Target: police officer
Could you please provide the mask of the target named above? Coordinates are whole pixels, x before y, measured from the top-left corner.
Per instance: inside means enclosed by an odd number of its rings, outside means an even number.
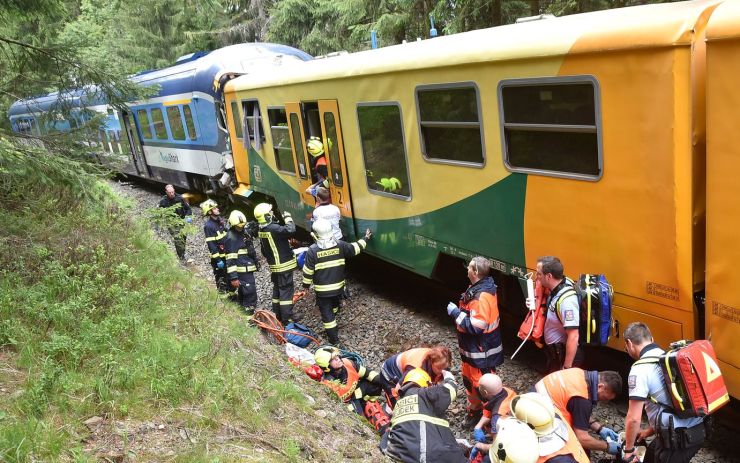
[[[233,210],[229,217],[230,228],[224,242],[226,257],[226,271],[232,288],[236,289],[238,301],[250,318],[253,316],[257,302],[256,282],[253,272],[257,271],[258,266],[256,253],[252,241],[252,237],[244,230],[247,223],[246,217],[241,211]]]
[[[545,351],[547,362],[547,372],[553,372],[561,369],[582,366],[583,360],[583,353],[579,346],[579,318],[580,308],[573,281],[565,276],[562,263],[557,257],[545,256],[537,259],[536,275],[538,283],[550,292],[546,303],[547,311],[544,333]]]
[[[259,235],[261,246],[261,252],[268,262],[273,286],[272,309],[280,321],[285,325],[297,319],[293,313],[293,296],[294,290],[293,271],[297,266],[297,261],[289,242],[289,237],[295,233],[296,228],[290,213],[283,213],[285,225],[281,225],[274,221],[272,205],[268,203],[261,203],[254,208],[254,215],[259,225]]]
[[[381,440],[381,450],[396,461],[407,462],[448,463],[465,463],[467,459],[459,447],[446,419],[446,410],[455,399],[457,386],[451,373],[445,370],[443,374],[444,379],[442,383],[437,385],[430,385],[431,378],[423,369],[415,368],[405,374],[399,393],[400,397],[393,410],[390,429]]]
[[[178,258],[182,263],[185,259],[186,241],[186,236],[183,232],[183,227],[185,222],[192,223],[192,210],[188,202],[180,195],[175,193],[174,187],[168,184],[165,188],[166,195],[159,201],[159,208],[169,208],[174,206],[174,212],[182,221],[168,225],[168,230],[173,239],[174,244]]]
[[[689,462],[701,446],[706,436],[703,418],[679,418],[674,414],[671,399],[665,383],[661,367],[655,360],[665,353],[654,341],[648,326],[640,322],[633,322],[625,329],[624,338],[627,352],[635,361],[628,376],[629,405],[625,421],[625,436],[623,454],[623,460],[627,462],[636,460],[635,443],[655,434],[656,438],[649,445],[643,461],[647,463],[678,463]],[[640,429],[643,408],[646,412],[649,426],[645,429]]]
[[[336,393],[348,407],[352,411],[360,415],[365,416],[381,435],[387,431],[389,424],[389,419],[377,400],[383,391],[378,381],[379,373],[349,359],[340,357],[340,352],[337,348],[325,346],[318,349],[314,355],[316,363],[323,371],[322,383],[326,385]]]
[[[596,420],[591,418],[594,407],[598,401],[612,401],[622,389],[622,378],[616,371],[586,371],[579,368],[570,369],[557,371],[546,376],[535,385],[536,392],[548,397],[566,422],[571,426],[584,449],[603,451],[613,455],[618,455],[621,450],[618,441],[618,434],[610,428],[602,425]],[[597,433],[601,440],[595,438],[590,435],[589,430]]]
[[[461,371],[468,401],[468,411],[465,424],[472,428],[479,420],[482,415],[482,403],[477,391],[479,378],[486,373],[494,373],[496,367],[503,363],[503,355],[499,313],[496,294],[496,286],[490,274],[491,263],[481,255],[470,260],[467,269],[467,275],[471,284],[461,297],[459,306],[451,302],[447,306],[447,314],[455,320],[458,342],[462,363]]]
[[[478,387],[478,392],[481,399],[484,403],[483,408],[483,415],[473,430],[473,439],[479,442],[486,442],[486,434],[485,429],[490,426],[491,432],[495,434],[498,432],[497,423],[500,417],[510,415],[510,404],[512,399],[517,395],[514,390],[504,386],[500,377],[494,373],[488,373],[481,376]]]
[[[316,241],[306,252],[303,270],[303,286],[306,290],[313,283],[319,309],[326,333],[330,343],[335,345],[339,342],[338,329],[335,315],[339,309],[340,300],[345,284],[345,260],[359,255],[366,246],[366,240],[370,239],[372,235],[370,229],[366,230],[365,237],[351,244],[335,238],[330,221],[319,219],[313,223],[313,235]]]
[[[217,288],[221,291],[227,291],[225,256],[224,240],[226,236],[225,224],[223,219],[220,215],[220,211],[218,205],[215,201],[208,199],[200,205],[204,216],[207,217],[204,226],[204,230],[205,240],[209,251],[211,264]]]

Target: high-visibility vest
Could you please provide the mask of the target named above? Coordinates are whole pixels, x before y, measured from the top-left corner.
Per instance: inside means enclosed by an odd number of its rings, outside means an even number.
[[[583,369],[577,368],[571,368],[569,369],[557,371],[546,376],[535,385],[536,391],[549,397],[566,422],[571,426],[573,425],[572,417],[567,408],[568,401],[574,397],[581,397],[589,400],[588,385],[586,379],[586,373]]]
[[[563,447],[559,450],[549,455],[539,457],[536,463],[543,463],[556,456],[570,454],[579,463],[590,463],[590,459],[583,448],[569,423],[564,420],[565,425],[568,431],[568,438]]]
[[[359,382],[360,377],[351,360],[342,357],[341,359],[347,371],[347,379],[345,383],[341,383],[338,381],[332,381],[322,380],[322,383],[326,385],[330,388],[345,402],[349,401],[352,397]]]

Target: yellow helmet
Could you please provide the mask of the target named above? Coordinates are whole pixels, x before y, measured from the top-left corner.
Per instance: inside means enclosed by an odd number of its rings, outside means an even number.
[[[399,179],[394,177],[386,178],[384,177],[379,181],[375,183],[379,185],[383,188],[383,191],[392,192],[396,192],[402,189],[402,184]]]
[[[253,213],[255,218],[259,224],[266,224],[272,222],[272,205],[268,203],[259,203],[255,208]]]
[[[555,411],[552,403],[549,398],[535,392],[515,396],[512,400],[511,405],[511,412],[517,419],[529,425],[534,431],[537,436],[544,436],[552,433],[555,429]]]
[[[328,372],[330,368],[329,366],[332,358],[341,354],[337,348],[327,346],[319,348],[314,354],[315,363],[320,367],[326,372]]]
[[[200,207],[204,216],[207,216],[213,208],[218,208],[218,204],[213,200],[211,199],[207,199],[207,200],[200,204]]]
[[[403,379],[402,386],[413,383],[423,388],[428,386],[431,381],[429,374],[421,368],[414,368],[406,373]]]
[[[317,137],[310,137],[307,143],[307,150],[310,155],[315,158],[320,156],[324,154],[324,149],[322,141]]]
[[[497,463],[534,463],[539,459],[538,442],[537,437],[532,429],[526,424],[514,418],[509,417],[498,422],[498,432],[492,446],[489,451],[492,462]]]
[[[247,221],[246,217],[241,211],[235,210],[230,213],[228,220],[229,224],[233,227],[242,228],[246,225]]]

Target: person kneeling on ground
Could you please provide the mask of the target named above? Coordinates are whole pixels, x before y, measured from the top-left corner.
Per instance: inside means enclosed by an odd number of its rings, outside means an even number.
[[[422,347],[410,349],[392,356],[385,360],[381,368],[381,383],[385,392],[387,405],[391,411],[397,399],[401,380],[408,371],[415,368],[421,368],[429,375],[433,384],[443,381],[442,371],[448,369],[451,364],[451,351],[445,346],[441,344],[432,347]]]
[[[447,409],[457,396],[457,385],[452,374],[448,371],[443,371],[443,383],[436,385],[430,385],[431,379],[427,373],[419,367],[406,372],[399,392],[400,397],[393,410],[390,429],[383,437],[380,444],[381,450],[394,460],[403,462],[452,463],[465,463],[467,459],[451,431],[445,415]]]
[[[321,382],[330,388],[347,404],[349,409],[360,415],[365,416],[381,435],[388,430],[389,420],[378,400],[382,390],[377,380],[379,375],[376,371],[368,369],[364,365],[359,365],[352,360],[340,357],[340,351],[333,347],[322,347],[317,350],[314,355],[316,363],[323,371],[323,377]]]

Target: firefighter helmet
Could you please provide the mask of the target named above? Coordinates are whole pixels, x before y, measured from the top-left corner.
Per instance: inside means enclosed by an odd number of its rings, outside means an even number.
[[[310,137],[307,144],[307,150],[312,157],[316,158],[324,154],[324,150],[322,141],[317,137]]]
[[[228,221],[230,226],[242,229],[246,225],[247,221],[246,217],[241,211],[235,210],[230,213]]]
[[[315,234],[317,240],[319,240],[331,238],[333,235],[331,222],[326,219],[320,218],[313,223],[312,229]]]
[[[427,387],[431,381],[429,374],[421,368],[415,368],[408,371],[403,379],[402,388],[412,383],[417,385],[420,387]]]
[[[207,216],[213,209],[218,208],[218,205],[215,201],[211,199],[207,199],[207,200],[200,204],[200,207],[204,216]]]
[[[529,425],[534,431],[537,436],[544,436],[552,433],[555,429],[555,413],[554,406],[548,398],[541,394],[534,392],[516,396],[512,399],[511,406],[511,410],[514,416],[519,420]]]
[[[334,356],[338,356],[340,353],[338,349],[334,347],[326,346],[318,349],[314,354],[314,358],[317,365],[323,369],[323,371],[328,372],[330,369],[330,364],[331,360]]]
[[[492,461],[496,463],[534,463],[539,459],[538,444],[538,440],[533,430],[526,424],[514,418],[509,417],[498,422],[498,432],[492,446],[489,451]]]
[[[272,205],[268,203],[259,203],[255,208],[253,213],[255,217],[259,224],[266,224],[272,222]]]

